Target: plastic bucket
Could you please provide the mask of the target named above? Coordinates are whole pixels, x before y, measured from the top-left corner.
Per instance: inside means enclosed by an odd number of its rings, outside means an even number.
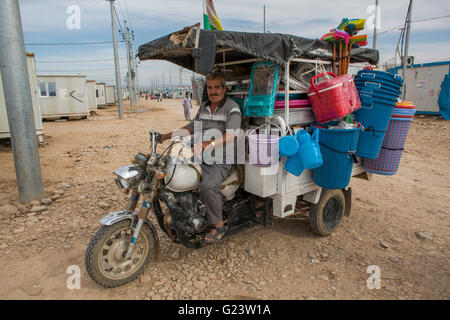
[[[392,94],[398,96],[401,94],[401,90],[397,87],[399,86],[392,85],[389,83],[383,83],[368,81],[366,81],[362,79],[355,79],[355,84],[358,89],[360,89],[367,88],[367,89],[380,91]]]
[[[370,104],[374,102],[377,103],[392,104],[396,104],[398,100],[397,98],[398,97],[391,94],[381,93],[376,91],[368,90],[362,89],[364,90],[358,90],[358,93],[360,97],[362,104]]]
[[[322,156],[323,162],[322,166],[313,170],[313,177],[316,184],[321,187],[329,189],[342,189],[347,187],[350,181],[354,160],[354,153],[357,149],[359,134],[363,127],[359,124],[359,128],[349,129],[329,129],[316,125],[312,125],[311,128],[314,131],[319,129],[319,139],[320,151]],[[334,125],[332,122],[330,125]]]
[[[279,151],[279,143],[280,137],[276,135],[258,134],[249,135],[249,159],[251,164],[262,167],[268,167],[274,165],[278,163]]]
[[[356,156],[373,159],[377,158],[379,153],[392,112],[394,108],[395,104],[391,103],[373,103],[370,105],[363,104],[359,110],[355,112],[355,120],[363,125],[364,129],[360,135],[356,153]]]
[[[412,103],[402,102],[397,104],[397,106],[390,119],[379,155],[377,159],[363,159],[363,165],[364,169],[370,172],[383,175],[393,175],[397,173],[406,141],[408,131],[412,120],[413,120],[416,109]],[[402,111],[410,114],[408,115],[402,115],[396,114]]]
[[[397,173],[401,159],[408,132],[412,119],[408,120],[403,119],[398,121],[397,118],[392,118],[390,122],[379,155],[377,159],[363,159],[363,168],[370,172],[382,175],[393,175]]]
[[[355,79],[381,83],[391,85],[399,89],[402,87],[403,83],[403,78],[399,75],[381,71],[373,70],[362,70],[357,73]]]

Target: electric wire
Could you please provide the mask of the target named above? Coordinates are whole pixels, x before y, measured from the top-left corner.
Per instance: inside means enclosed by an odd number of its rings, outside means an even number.
[[[106,44],[110,44],[114,42],[112,41],[100,41],[98,42],[83,42],[65,43],[25,43],[25,45],[34,46],[42,46],[46,45],[50,46],[69,45],[91,45]],[[126,42],[124,41],[117,41],[120,42]]]

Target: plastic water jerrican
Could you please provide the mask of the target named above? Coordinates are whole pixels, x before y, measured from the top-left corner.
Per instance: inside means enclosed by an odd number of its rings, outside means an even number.
[[[323,163],[319,145],[319,130],[314,131],[312,136],[305,130],[301,130],[297,132],[297,137],[299,145],[300,156],[305,169],[314,169],[320,167]]]

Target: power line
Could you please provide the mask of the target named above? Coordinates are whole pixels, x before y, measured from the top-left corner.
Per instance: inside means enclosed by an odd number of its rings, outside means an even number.
[[[114,6],[114,12],[117,19],[118,25],[119,23],[119,27],[123,34],[123,29],[121,25],[120,20],[117,14],[117,12]]]
[[[429,18],[425,18],[416,20],[412,20],[411,23],[423,22],[427,21],[436,20],[447,18],[449,18],[450,16],[450,15],[445,15],[447,16],[442,16]],[[401,24],[390,29],[377,34],[377,36],[393,31],[405,25],[403,24]],[[368,36],[368,39],[372,38],[374,36]]]
[[[97,60],[73,60],[55,61],[36,61],[36,63],[51,63],[49,64],[56,63],[76,63],[93,62],[111,61],[114,61],[114,59],[99,59]],[[121,58],[119,59],[126,60],[126,58],[125,58]]]
[[[25,43],[25,45],[32,45],[36,46],[43,45],[50,45],[48,46],[56,45],[54,46],[61,45],[89,45],[106,44],[110,44],[113,42],[111,41],[104,41],[100,42],[87,42],[69,43]],[[120,42],[126,42],[124,41],[117,41]]]
[[[96,71],[100,71],[115,70],[115,68],[107,68],[103,69],[88,69],[66,70],[57,70],[51,71],[53,70],[45,71],[41,70],[38,72],[85,72]],[[125,68],[124,69],[125,71]]]
[[[441,16],[437,17],[427,18],[416,20],[412,20],[411,23],[420,22],[428,21],[433,20],[437,20],[441,19],[448,18],[450,17],[450,15],[445,15],[447,16]]]

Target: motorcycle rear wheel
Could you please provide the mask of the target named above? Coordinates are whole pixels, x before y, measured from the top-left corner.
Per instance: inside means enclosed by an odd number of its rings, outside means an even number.
[[[88,274],[92,280],[103,287],[112,288],[121,286],[133,281],[143,272],[149,263],[155,256],[157,249],[157,241],[155,229],[149,221],[143,224],[141,231],[135,245],[134,251],[131,260],[126,260],[125,257],[133,232],[130,225],[130,220],[123,220],[110,226],[103,226],[99,229],[91,240],[86,250],[85,259],[85,266]]]

